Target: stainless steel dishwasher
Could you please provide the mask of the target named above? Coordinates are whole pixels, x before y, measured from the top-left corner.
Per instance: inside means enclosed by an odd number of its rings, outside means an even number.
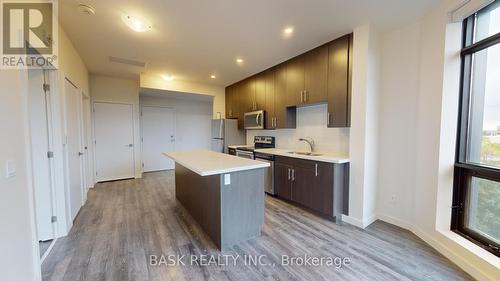
[[[264,182],[265,192],[271,195],[275,195],[274,174],[274,155],[267,154],[258,152],[254,152],[255,161],[256,160],[257,160],[270,163],[270,167],[266,168],[264,175]]]

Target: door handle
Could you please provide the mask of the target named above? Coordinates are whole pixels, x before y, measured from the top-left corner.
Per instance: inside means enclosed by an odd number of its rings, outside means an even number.
[[[83,156],[84,154],[85,153],[79,152],[78,151],[78,156]]]
[[[129,144],[125,146],[129,147],[133,147],[135,145],[131,144]]]

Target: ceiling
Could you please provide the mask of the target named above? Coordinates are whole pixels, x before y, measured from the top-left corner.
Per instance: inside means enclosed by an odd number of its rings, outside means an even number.
[[[365,23],[372,23],[383,31],[408,23],[429,11],[440,0],[250,0],[69,0],[59,1],[60,19],[62,26],[80,54],[91,73],[133,78],[138,78],[140,73],[159,76],[163,74],[174,75],[176,79],[225,86],[279,63],[349,32],[355,27]],[[150,20],[153,29],[144,33],[136,33],[129,29],[121,19],[123,13]],[[110,56],[147,63],[145,67],[132,66],[108,61]],[[88,16],[79,11],[77,6],[81,3],[93,6],[96,12],[94,16]],[[282,35],[282,30],[288,26],[294,26],[294,35],[286,40]],[[244,58],[244,63],[239,66],[234,62],[237,57]],[[215,74],[217,78],[211,79],[210,74]]]

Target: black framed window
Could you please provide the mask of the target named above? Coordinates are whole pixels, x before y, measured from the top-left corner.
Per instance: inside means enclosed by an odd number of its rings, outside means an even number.
[[[497,0],[491,4],[463,21],[463,47],[461,52],[462,62],[461,87],[457,143],[456,164],[455,163],[452,223],[452,230],[481,246],[500,257],[500,106],[500,0]]]

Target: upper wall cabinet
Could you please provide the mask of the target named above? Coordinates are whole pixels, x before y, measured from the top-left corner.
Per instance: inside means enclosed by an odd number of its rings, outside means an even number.
[[[305,70],[303,102],[308,104],[326,102],[327,100],[327,90],[328,68],[328,54],[329,50],[328,45],[325,45],[308,52],[305,55]]]
[[[328,77],[328,127],[350,127],[351,88],[352,72],[352,35],[347,35],[331,42],[329,46],[329,57],[328,62],[329,66]]]
[[[328,59],[328,45],[324,45],[292,59],[287,62],[287,106],[293,106],[326,102],[327,100]]]
[[[328,127],[350,127],[350,105],[352,62],[352,34],[349,34],[305,53],[260,73],[227,87],[226,92],[226,113],[228,118],[238,118],[240,128],[243,127],[244,113],[259,110],[266,110],[265,129],[296,128],[296,107],[312,104],[328,103]]]

